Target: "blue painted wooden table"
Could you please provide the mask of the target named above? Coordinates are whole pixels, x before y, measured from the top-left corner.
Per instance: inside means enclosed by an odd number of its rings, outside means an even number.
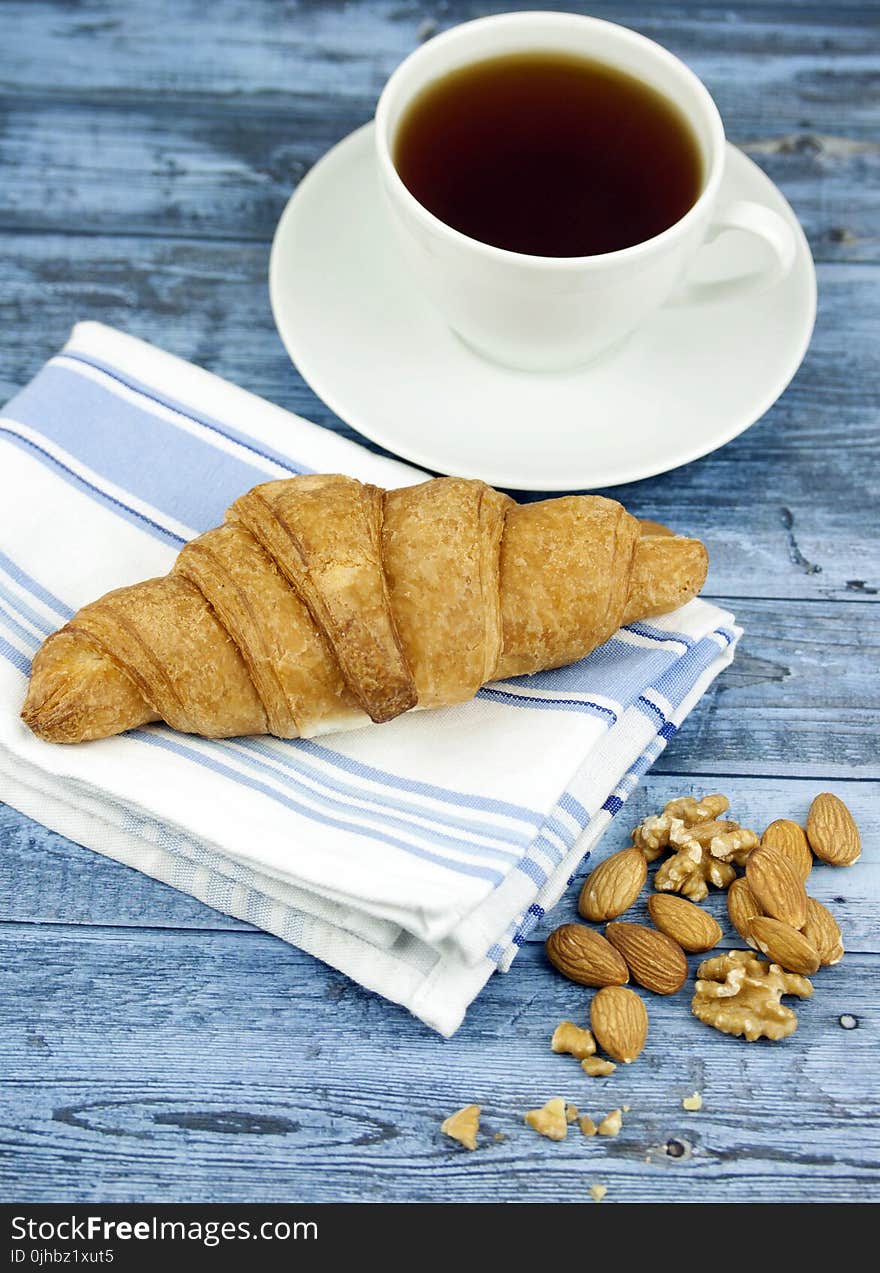
[[[876,1079],[880,953],[880,755],[877,346],[880,329],[877,5],[757,0],[622,0],[588,6],[660,40],[693,65],[717,98],[731,137],[779,183],[804,223],[818,264],[820,307],[813,347],[794,384],[760,424],[713,456],[665,477],[613,492],[644,517],[661,513],[708,542],[713,560],[707,593],[735,609],[747,632],[736,662],[675,739],[601,850],[620,846],[634,820],[684,791],[725,790],[742,821],[759,829],[776,816],[803,817],[814,792],[831,787],[848,800],[864,830],[865,856],[854,870],[815,869],[814,890],[839,913],[849,954],[841,965],[822,972],[795,1035],[783,1044],[745,1044],[709,1031],[690,1016],[685,996],[650,1002],[650,1043],[638,1064],[605,1080],[588,1080],[547,1049],[548,1034],[564,1015],[583,1020],[587,995],[546,966],[538,934],[507,977],[495,977],[451,1043],[292,948],[0,809],[0,1197],[18,1200],[587,1200],[592,1182],[607,1184],[609,1200],[876,1199],[880,1191],[880,1092]],[[289,191],[326,148],[369,117],[384,77],[421,38],[494,6],[415,0],[213,0],[0,0],[0,316],[0,397],[9,397],[63,341],[74,320],[95,317],[144,337],[332,428],[345,430],[292,370],[271,323],[265,280],[270,239]],[[618,1140],[549,1143],[521,1125],[523,1111],[558,1093],[598,1115],[625,1101],[632,1107]],[[471,1100],[485,1106],[486,1148],[469,1155],[438,1134],[441,1117]],[[705,1109],[688,1115],[679,1102],[696,1087]]]

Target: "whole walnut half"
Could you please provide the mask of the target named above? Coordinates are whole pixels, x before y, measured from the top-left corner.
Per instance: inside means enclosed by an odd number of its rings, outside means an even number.
[[[785,1038],[797,1029],[797,1017],[794,1011],[780,1002],[782,995],[794,995],[800,998],[809,998],[813,993],[813,986],[806,977],[784,972],[779,966],[760,959],[751,951],[733,951],[704,961],[698,968],[692,1010],[698,1019],[724,1033],[742,1036],[749,1042],[762,1038],[776,1040]]]

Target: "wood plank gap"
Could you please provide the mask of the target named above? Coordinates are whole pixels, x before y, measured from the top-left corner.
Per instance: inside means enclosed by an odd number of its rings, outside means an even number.
[[[823,783],[835,784],[840,787],[846,784],[875,784],[880,782],[880,772],[875,775],[861,775],[849,777],[842,777],[838,775],[823,776],[810,773],[795,773],[777,774],[712,771],[703,772],[690,770],[682,771],[664,768],[662,772],[653,770],[655,778],[674,779],[684,782],[704,781],[714,783],[726,779],[753,782],[781,782],[798,781],[818,784]]]
[[[203,243],[207,242],[234,246],[241,245],[251,246],[256,245],[271,246],[272,236],[262,235],[227,235],[208,231],[204,233],[118,229],[61,228],[46,224],[23,225],[19,224],[7,224],[0,221],[0,234],[21,237],[57,237],[77,239],[115,240],[119,239],[153,241],[166,241],[170,243]],[[880,264],[879,260],[866,264]]]
[[[207,232],[199,234],[174,232],[169,230],[152,233],[141,228],[137,229],[90,230],[86,228],[62,227],[36,224],[32,225],[8,224],[0,222],[0,234],[28,237],[54,237],[76,239],[155,241],[171,243],[213,243],[235,246],[271,246],[273,236],[226,235]],[[880,265],[880,259],[851,259],[819,253],[814,244],[812,248],[814,263],[818,266],[829,265],[877,269]],[[283,209],[279,205],[279,215]]]
[[[86,921],[79,923],[68,921],[55,921],[50,918],[9,920],[0,917],[0,932],[4,933],[18,929],[30,932],[43,928],[50,930],[56,935],[75,936],[87,932],[93,933],[116,932],[127,934],[140,933],[155,935],[177,934],[183,936],[215,935],[224,934],[242,935],[252,938],[256,936],[284,941],[265,930],[254,926],[238,928],[220,927],[193,927],[184,925],[116,923]],[[220,915],[226,914],[218,911]]]
[[[700,594],[702,599],[723,606],[740,603],[749,605],[762,604],[787,605],[816,604],[821,605],[834,604],[875,605],[880,603],[880,591],[876,594],[864,593],[860,591],[853,591],[852,595],[829,592],[827,595],[798,597],[790,596],[757,596],[744,594],[739,595],[725,594],[721,595],[705,592]]]

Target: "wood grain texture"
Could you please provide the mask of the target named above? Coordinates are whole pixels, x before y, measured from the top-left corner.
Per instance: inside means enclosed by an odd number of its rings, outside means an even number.
[[[451,1044],[296,951],[262,935],[155,933],[127,930],[47,930],[0,928],[0,1123],[3,1127],[0,1190],[8,1199],[129,1200],[586,1200],[590,1184],[604,1182],[616,1200],[792,1200],[820,1191],[827,1201],[873,1197],[880,1182],[879,1095],[870,1077],[879,1034],[873,982],[879,959],[861,955],[816,977],[816,996],[798,1007],[801,1028],[784,1044],[747,1044],[713,1032],[689,1015],[687,993],[664,1000],[649,995],[650,1037],[640,1061],[602,1080],[587,1078],[573,1059],[550,1054],[549,1037],[560,1019],[586,1020],[589,993],[556,975],[536,945],[524,950],[514,974],[496,978]],[[563,1145],[542,1141],[521,1120],[526,1110],[560,1094],[597,1118],[623,1102],[632,1106],[619,1139],[587,1141],[573,1132]],[[470,1155],[438,1133],[443,1116],[472,1100],[484,1106],[482,1147]],[[701,1114],[687,1114],[679,1102],[696,1089],[705,1097]]]
[[[880,754],[877,743],[879,681],[875,671],[880,630],[873,620],[880,610],[857,602],[827,604],[744,600],[731,603],[747,633],[732,667],[710,687],[700,711],[687,719],[674,743],[658,760],[656,769],[707,774],[829,776],[873,778],[880,776]]]
[[[747,631],[740,653],[608,831],[601,855],[623,846],[635,821],[679,794],[724,790],[738,818],[758,830],[779,815],[802,819],[817,789],[836,789],[852,807],[864,833],[864,859],[849,871],[816,866],[808,887],[837,914],[849,952],[843,963],[816,976],[816,997],[799,1007],[800,1030],[784,1043],[747,1045],[712,1032],[689,1016],[686,992],[667,1001],[646,994],[652,1030],[642,1059],[605,1080],[588,1080],[573,1061],[549,1053],[549,1035],[562,1017],[586,1021],[590,993],[563,980],[546,965],[540,945],[552,921],[535,930],[509,976],[495,977],[451,1043],[293,948],[71,843],[0,805],[0,1196],[12,1200],[587,1200],[591,1183],[607,1184],[609,1201],[880,1199],[880,1114],[877,1089],[880,857],[878,704],[880,465],[878,120],[880,5],[752,0],[622,0],[572,7],[634,26],[688,60],[716,97],[731,136],[779,183],[803,221],[819,264],[820,308],[813,346],[793,385],[759,425],[712,456],[661,478],[614,490],[637,515],[659,517],[707,540],[713,557],[708,591],[736,610]],[[369,117],[384,77],[423,37],[469,17],[510,8],[509,0],[356,0],[144,0],[0,0],[4,58],[0,59],[0,398],[25,383],[78,319],[96,318],[138,334],[349,436],[291,368],[273,327],[265,288],[269,240],[288,193],[330,145]],[[633,1106],[618,1140],[546,1142],[521,1123],[525,1110],[561,1094],[597,1117],[625,1101]],[[482,1148],[470,1155],[438,1133],[443,1116],[474,1099],[485,1106]],[[576,885],[553,915],[552,924],[574,918]],[[679,1102],[701,1089],[705,1110],[688,1115]],[[721,894],[706,902],[730,938]]]

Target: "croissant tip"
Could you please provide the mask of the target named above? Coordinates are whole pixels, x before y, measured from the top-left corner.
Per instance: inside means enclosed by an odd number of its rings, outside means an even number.
[[[34,693],[34,684],[33,679],[19,717],[33,734],[45,741],[56,743],[71,743],[80,741],[82,737],[80,727],[81,723],[76,716],[64,703],[61,695],[49,693],[41,695]]]

